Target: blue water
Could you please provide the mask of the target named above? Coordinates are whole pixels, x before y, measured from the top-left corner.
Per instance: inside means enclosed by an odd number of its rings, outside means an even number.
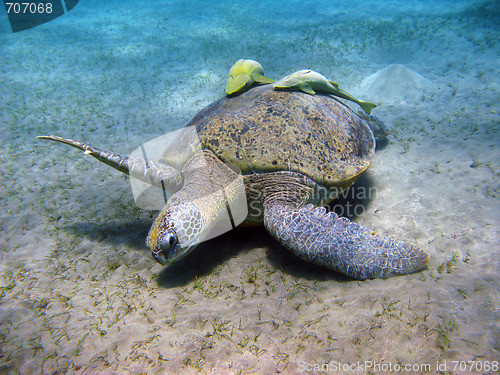
[[[52,21],[13,34],[5,9],[0,7],[0,287],[0,370],[7,373],[102,372],[192,373],[198,371],[221,373],[322,373],[313,364],[374,362],[432,365],[414,373],[436,372],[439,364],[454,372],[451,361],[471,361],[491,374],[498,359],[498,223],[499,124],[500,8],[498,1],[193,1],[80,1],[73,9]],[[376,187],[379,192],[355,220],[382,233],[415,242],[431,256],[427,269],[416,275],[357,283],[294,258],[260,228],[239,229],[205,244],[179,264],[167,269],[155,263],[144,244],[153,213],[136,208],[127,178],[72,149],[36,140],[35,136],[52,134],[78,139],[125,155],[149,140],[179,128],[202,108],[222,96],[229,68],[240,58],[259,60],[267,76],[278,79],[299,69],[314,69],[357,95],[380,105],[374,111],[389,127],[389,140],[379,147],[366,178],[359,183]]]

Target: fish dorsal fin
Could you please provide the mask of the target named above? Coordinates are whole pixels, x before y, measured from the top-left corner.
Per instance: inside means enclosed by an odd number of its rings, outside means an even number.
[[[340,86],[336,83],[330,80],[329,79],[329,83],[333,85],[334,87],[338,89],[339,87]]]

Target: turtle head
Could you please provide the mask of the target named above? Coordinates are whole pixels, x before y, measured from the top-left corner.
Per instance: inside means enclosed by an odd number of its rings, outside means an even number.
[[[192,251],[205,237],[203,214],[198,206],[192,202],[183,202],[179,204],[167,204],[157,217],[154,222],[149,232],[146,243],[151,250],[154,258],[162,265],[168,265],[180,259]]]
[[[155,259],[163,265],[168,265],[180,259],[191,252],[198,244],[228,231],[243,221],[248,214],[247,203],[243,178],[226,164],[219,161],[215,155],[208,151],[201,151],[193,156],[183,167],[184,186],[172,196],[155,220],[149,232],[146,244],[151,250]]]

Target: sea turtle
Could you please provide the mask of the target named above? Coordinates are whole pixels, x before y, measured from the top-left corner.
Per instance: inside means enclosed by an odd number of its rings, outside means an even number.
[[[357,104],[369,115],[372,109],[376,107],[376,105],[372,103],[360,100],[340,88],[338,84],[329,80],[320,73],[310,70],[302,70],[291,74],[274,83],[273,85],[275,89],[282,90],[300,90],[311,95],[315,95],[316,91],[334,95],[351,101]]]
[[[235,95],[251,87],[254,83],[265,84],[273,83],[274,80],[264,76],[264,72],[262,66],[257,61],[240,59],[232,66],[229,72],[225,90],[227,95]]]
[[[228,164],[238,167],[242,174],[248,205],[247,223],[263,223],[270,234],[289,250],[303,259],[329,268],[357,279],[382,278],[416,272],[424,268],[429,256],[415,245],[383,237],[322,207],[340,191],[351,185],[368,167],[374,155],[375,147],[374,137],[366,121],[342,103],[322,93],[312,96],[299,92],[277,91],[270,85],[256,86],[236,97],[223,97],[200,111],[187,125],[196,128],[202,148],[175,165],[169,165],[168,157],[164,156],[156,163],[104,151],[86,144],[53,136],[41,137],[69,144],[121,171],[175,193],[168,201],[155,220],[148,234],[147,244],[156,260],[163,264],[169,264],[189,253],[200,242],[204,240],[222,212],[226,212],[237,194],[232,189],[225,189],[237,175]],[[175,145],[185,150],[190,148],[180,140]],[[224,196],[213,192],[225,190]]]

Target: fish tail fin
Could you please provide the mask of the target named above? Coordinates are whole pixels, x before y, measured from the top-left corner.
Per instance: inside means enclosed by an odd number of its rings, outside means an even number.
[[[359,101],[359,106],[364,110],[362,111],[366,112],[369,116],[371,112],[376,106],[377,108],[377,105],[373,103],[364,101]]]

